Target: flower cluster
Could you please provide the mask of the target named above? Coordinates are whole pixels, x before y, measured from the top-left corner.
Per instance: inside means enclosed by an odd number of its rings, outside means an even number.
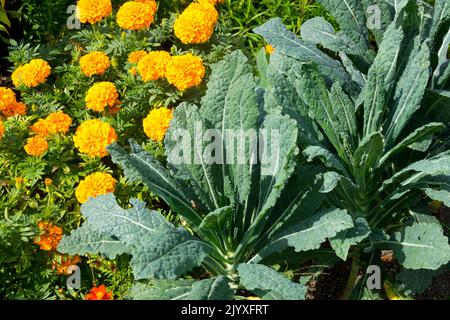
[[[143,121],[144,131],[149,138],[155,141],[162,141],[168,128],[169,128],[171,120],[173,116],[173,110],[163,107],[157,109],[153,109],[149,114]]]
[[[80,152],[85,154],[91,157],[103,157],[108,154],[106,147],[111,143],[117,140],[117,136],[115,130],[109,124],[102,121],[98,119],[91,119],[93,120],[88,120],[82,123],[77,129],[73,139],[76,148],[78,148]]]
[[[23,85],[27,87],[35,87],[45,82],[48,77],[51,73],[51,68],[49,64],[45,60],[39,59],[34,59],[30,61],[30,62],[19,67],[14,71],[11,77],[14,85],[17,87],[19,87]]]
[[[69,274],[68,271],[68,267],[72,265],[75,265],[81,261],[81,258],[77,255],[76,255],[72,257],[67,255],[63,255],[58,253],[56,253],[52,262],[52,269],[55,270],[58,275],[62,275]]]
[[[165,76],[169,83],[175,86],[178,90],[183,91],[190,87],[194,87],[200,85],[205,75],[205,68],[202,59],[189,53],[184,55],[171,57],[172,58],[166,68]]]
[[[16,99],[15,93],[9,88],[0,87],[0,111],[3,115],[7,117],[11,117],[17,115],[25,115],[27,110],[26,105],[22,102],[18,102]]]
[[[108,292],[105,285],[101,285],[97,287],[93,287],[85,297],[85,300],[113,300],[113,296],[111,292]]]
[[[75,193],[77,200],[81,203],[85,202],[91,197],[95,198],[96,196],[114,192],[117,181],[110,174],[101,172],[97,172],[88,176],[82,181],[81,181],[76,189]]]
[[[138,30],[145,29],[149,28],[154,19],[157,7],[156,2],[152,1],[129,1],[122,5],[117,13],[116,21],[121,28],[128,30]]]
[[[25,152],[29,155],[34,156],[40,156],[44,154],[48,149],[48,143],[44,136],[38,135],[28,139],[26,144],[24,147]]]
[[[88,23],[93,24],[100,21],[107,16],[111,15],[112,11],[112,7],[111,0],[79,0],[77,4],[77,18],[83,23]]]
[[[41,221],[38,223],[38,227],[41,232],[39,236],[35,238],[34,243],[40,246],[41,250],[49,251],[56,249],[62,237],[63,232],[61,228],[50,223],[45,221]]]
[[[198,44],[207,42],[211,37],[218,20],[218,13],[211,2],[203,0],[198,2],[191,3],[182,13],[177,19],[174,25],[174,30],[176,37],[180,39],[183,44]]]
[[[99,112],[104,111],[106,107],[114,107],[120,103],[118,100],[119,96],[118,92],[114,84],[110,82],[98,82],[93,85],[88,91],[85,100],[87,108]]]
[[[57,111],[59,112],[54,112],[50,114],[44,119],[40,119],[32,125],[31,130],[35,133],[44,137],[48,137],[48,136],[53,134],[60,133],[64,134],[67,133],[72,123],[72,120],[70,116],[61,111]]]
[[[107,70],[110,66],[110,60],[108,56],[102,52],[97,51],[84,55],[80,60],[80,67],[83,74],[89,77],[96,75],[103,75]]]
[[[139,73],[144,81],[147,82],[153,80],[157,80],[164,77],[166,72],[166,68],[171,59],[171,57],[169,53],[165,51],[152,51],[141,58],[137,66]]]

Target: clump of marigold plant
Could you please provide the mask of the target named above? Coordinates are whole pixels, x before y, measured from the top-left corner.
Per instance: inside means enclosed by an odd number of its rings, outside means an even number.
[[[174,32],[177,38],[184,44],[198,44],[207,42],[211,37],[214,31],[214,29],[218,20],[218,13],[212,4],[207,1],[193,2],[188,6],[176,20],[174,26]]]
[[[90,197],[94,198],[99,195],[102,195],[114,192],[117,182],[110,174],[101,172],[97,172],[87,176],[84,180],[82,180],[79,184],[75,191],[76,199],[81,203],[86,202]]]
[[[117,136],[115,130],[109,124],[102,121],[98,119],[91,119],[93,120],[88,120],[82,123],[77,129],[73,139],[75,146],[80,152],[85,154],[91,157],[103,157],[109,154],[106,149],[108,145],[117,140]]]
[[[151,24],[154,20],[154,16],[156,12],[156,2],[155,5],[149,3],[143,2],[129,1],[122,5],[117,13],[116,21],[121,28],[128,30],[138,30],[145,29],[149,28]]]
[[[45,60],[39,59],[34,59],[29,62],[19,67],[15,70],[11,76],[13,83],[16,87],[23,85],[27,87],[35,87],[45,82],[48,77],[51,73],[51,68],[49,64]]]
[[[57,247],[62,237],[63,233],[61,228],[48,222],[43,221],[38,222],[38,227],[41,232],[39,236],[34,239],[34,243],[40,246],[40,249],[46,251],[55,250]]]
[[[111,15],[112,11],[112,7],[111,0],[79,0],[77,4],[77,18],[83,23],[88,23],[93,24],[100,21],[107,16]]]
[[[0,118],[0,138],[1,140],[3,136],[5,131],[5,127],[3,122]]]
[[[0,87],[0,111],[6,108],[15,103],[16,103],[16,97],[14,91],[13,92],[10,88]]]
[[[96,75],[103,75],[107,70],[111,64],[109,57],[105,53],[97,51],[89,53],[80,58],[80,67],[83,74],[89,77]]]
[[[143,121],[144,131],[149,138],[155,141],[162,141],[165,135],[167,130],[170,126],[170,124],[173,114],[173,110],[163,107],[161,108],[153,109],[149,114]]]
[[[114,107],[117,103],[119,96],[118,92],[114,84],[110,82],[98,82],[93,85],[88,91],[85,100],[87,108],[99,112],[104,111],[106,107]]]
[[[22,102],[16,102],[6,107],[5,107],[1,109],[0,110],[6,117],[10,117],[18,115],[25,115],[27,110],[26,105]]]
[[[48,149],[48,144],[47,140],[42,136],[38,135],[28,139],[26,144],[24,147],[25,152],[29,155],[34,156],[40,156],[44,154]]]
[[[175,86],[179,90],[183,91],[191,87],[194,87],[200,85],[205,75],[205,68],[202,59],[189,53],[185,55],[177,56],[172,57],[166,68],[166,72],[165,76],[169,83]]]
[[[101,285],[97,287],[93,287],[85,297],[85,300],[113,300],[113,296],[111,292],[108,292],[106,287],[105,285]]]
[[[128,62],[136,66],[142,58],[146,56],[148,53],[147,51],[143,50],[137,50],[139,51],[134,51],[129,54],[128,57]],[[136,75],[137,71],[136,67],[132,67],[129,71],[131,74]]]
[[[159,79],[164,77],[166,72],[166,68],[171,59],[171,55],[165,51],[152,51],[143,57],[139,62],[137,66],[138,71],[144,81],[146,82]]]

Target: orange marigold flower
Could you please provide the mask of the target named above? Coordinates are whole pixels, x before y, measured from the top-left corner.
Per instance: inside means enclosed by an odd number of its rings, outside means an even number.
[[[167,80],[179,90],[183,91],[188,88],[200,85],[205,75],[205,68],[202,60],[200,57],[189,54],[179,56],[174,56],[170,61],[167,66],[165,75]]]
[[[16,98],[15,94],[10,88],[0,87],[0,111],[1,111],[5,108],[7,108],[12,105],[16,103]]]
[[[58,275],[61,275],[70,274],[68,271],[68,267],[72,265],[75,265],[81,261],[81,258],[77,255],[76,255],[72,257],[70,256],[57,253],[54,258],[52,262],[52,269],[55,270]]]
[[[85,297],[85,300],[113,300],[113,296],[111,292],[108,292],[106,287],[105,285],[101,285],[97,287],[93,287]]]
[[[128,56],[128,62],[134,64],[138,65],[136,64],[149,53],[144,50],[138,50],[140,51],[135,51],[131,52]],[[135,75],[137,74],[137,70],[136,67],[132,67],[129,71],[131,74]]]
[[[0,118],[0,140],[3,136],[5,131],[5,127],[3,122]]]
[[[164,107],[156,109],[153,109],[149,114],[143,121],[144,131],[149,138],[155,141],[162,141],[168,128],[169,128],[170,124],[173,114],[172,110]]]
[[[87,176],[84,180],[82,180],[79,184],[75,191],[76,197],[80,203],[84,203],[91,197],[95,198],[96,196],[111,193],[115,191],[117,180],[113,178],[110,174],[101,172],[97,172]]]
[[[67,133],[72,123],[72,118],[68,115],[61,111],[57,111],[59,112],[54,112],[48,115],[46,119],[45,120],[50,129],[50,133]]]
[[[48,77],[51,73],[51,68],[49,64],[45,60],[39,59],[33,59],[28,63],[17,68],[13,73],[11,77],[14,85],[18,87],[22,85],[29,87],[35,87],[45,82]]]
[[[81,153],[83,153],[91,157],[103,157],[109,154],[106,149],[108,145],[117,140],[117,136],[115,130],[109,124],[102,121],[98,119],[92,119],[84,122],[78,127],[75,134],[73,138],[74,143]]]
[[[111,64],[109,57],[102,52],[96,51],[87,54],[83,56],[80,60],[80,67],[83,74],[89,77],[96,75],[103,75],[107,70]]]
[[[26,105],[22,102],[16,102],[11,105],[2,109],[0,109],[3,114],[7,117],[10,117],[18,115],[25,115],[27,110]]]
[[[34,243],[40,246],[41,250],[49,251],[56,249],[62,237],[63,232],[61,228],[50,223],[43,221],[38,222],[38,227],[42,233],[34,239]]]
[[[154,19],[154,16],[156,12],[156,8],[152,4],[141,2],[129,1],[122,5],[117,13],[116,21],[121,28],[128,30],[137,30],[149,28]]]
[[[155,13],[157,10],[157,4],[155,0],[134,0],[135,2],[139,2],[149,4],[152,8]]]
[[[53,133],[53,129],[50,123],[45,119],[39,119],[38,121],[34,123],[31,127],[31,131],[41,136],[46,137]]]
[[[157,80],[165,76],[166,68],[171,59],[171,57],[169,53],[165,51],[152,51],[143,57],[139,62],[137,66],[139,73],[144,81],[147,82],[153,80]]]
[[[48,149],[48,143],[46,139],[42,136],[38,135],[30,138],[28,138],[27,143],[24,147],[25,152],[29,155],[34,156],[40,156],[45,153]]]
[[[199,1],[204,1],[210,3],[214,5],[223,3],[223,0],[201,0]]]
[[[218,20],[218,12],[211,3],[203,1],[201,2],[195,2],[189,5],[176,20],[174,26],[174,32],[176,37],[180,39],[183,44],[198,44],[207,42],[211,37],[214,31],[215,26]]]
[[[110,82],[98,82],[93,85],[88,91],[85,100],[87,108],[96,111],[101,112],[99,111],[104,111],[106,107],[113,107],[117,102],[119,95],[116,88],[114,84]]]
[[[265,47],[265,51],[270,54],[273,54],[275,50],[273,46],[269,44],[268,43]]]
[[[53,180],[50,178],[45,178],[44,182],[45,186],[49,187],[50,186],[53,184]]]
[[[88,23],[93,24],[100,21],[104,18],[108,16],[112,13],[112,7],[111,0],[79,0],[77,4],[77,18],[83,23]]]

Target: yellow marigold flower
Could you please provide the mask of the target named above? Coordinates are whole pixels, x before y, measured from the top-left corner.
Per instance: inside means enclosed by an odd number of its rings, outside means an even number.
[[[154,19],[154,16],[156,12],[156,8],[151,4],[140,2],[130,1],[123,4],[120,8],[117,14],[116,20],[119,26],[124,29],[129,30],[137,30],[149,28]]]
[[[70,116],[61,111],[57,111],[59,112],[54,112],[48,115],[46,119],[47,122],[51,131],[51,133],[67,133],[72,123],[72,120]]]
[[[18,115],[25,115],[27,110],[26,105],[22,102],[16,102],[11,105],[0,110],[6,117],[10,117]]]
[[[49,64],[45,60],[39,59],[33,59],[28,63],[17,68],[13,73],[11,77],[14,85],[18,87],[22,85],[29,87],[35,87],[45,82],[48,77],[51,73],[51,68]]]
[[[106,107],[113,107],[117,102],[119,95],[116,88],[114,84],[110,82],[98,82],[93,85],[88,91],[85,100],[87,108],[96,111],[101,112],[99,111],[104,111]]]
[[[11,89],[3,87],[0,87],[0,111],[4,109],[5,108],[7,108],[15,103],[16,103],[16,98],[15,94]]]
[[[53,180],[50,178],[45,178],[44,182],[45,186],[49,187],[50,186],[53,184]]]
[[[111,0],[79,0],[77,4],[77,16],[82,23],[88,23],[93,24],[100,21],[104,18],[108,16],[112,13],[112,7]]]
[[[155,141],[162,141],[168,128],[169,128],[170,124],[173,114],[172,110],[164,107],[156,109],[153,109],[149,114],[143,121],[144,131],[149,138]]]
[[[265,47],[265,51],[269,54],[273,54],[275,50],[273,46],[269,44],[268,43]]]
[[[63,232],[61,228],[50,223],[43,221],[38,222],[38,227],[42,234],[34,239],[34,243],[40,246],[41,250],[49,251],[56,249],[62,237]]]
[[[211,37],[214,31],[215,26],[218,20],[218,13],[212,4],[202,1],[204,2],[195,2],[189,5],[176,20],[174,26],[174,32],[176,37],[180,39],[183,44],[198,44],[207,42]]]
[[[3,136],[5,131],[5,127],[3,122],[4,121],[0,120],[0,140]]]
[[[48,143],[46,139],[42,136],[41,135],[37,135],[37,136],[32,137],[27,140],[27,144],[24,147],[24,149],[28,155],[35,156],[40,156],[45,153],[48,149]]]
[[[136,64],[144,57],[149,53],[144,50],[138,50],[140,51],[135,51],[131,52],[128,56],[128,62],[134,64],[138,65]],[[135,75],[137,74],[137,70],[136,67],[132,67],[129,71],[131,74]]]
[[[113,127],[112,128],[109,124],[97,119],[92,119],[84,122],[78,127],[75,134],[73,138],[75,146],[79,149],[80,152],[85,154],[91,157],[105,157],[108,153],[106,147],[113,142],[117,140],[117,136]]]
[[[152,9],[155,13],[157,10],[157,4],[155,0],[133,0],[136,2],[144,3],[149,4],[152,8]]]
[[[81,70],[86,76],[90,77],[94,75],[103,75],[107,70],[111,64],[109,57],[102,52],[96,51],[85,55],[80,60],[80,64]]]
[[[171,59],[171,57],[169,53],[165,51],[152,51],[143,57],[139,62],[137,66],[139,73],[144,81],[147,82],[153,80],[157,80],[165,76],[166,68]]]
[[[99,195],[102,195],[114,192],[117,180],[113,178],[110,174],[101,172],[97,172],[87,176],[84,180],[82,180],[79,184],[75,191],[76,197],[81,204],[87,201],[90,196],[94,198]]]
[[[207,2],[208,2],[214,5],[223,3],[223,0],[201,0]]]
[[[166,79],[179,90],[183,91],[188,88],[200,85],[205,74],[205,68],[202,60],[200,57],[189,54],[180,56],[174,56],[171,60],[167,66],[166,71]]]

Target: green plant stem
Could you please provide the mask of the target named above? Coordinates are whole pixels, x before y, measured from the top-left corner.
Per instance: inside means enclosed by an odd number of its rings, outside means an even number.
[[[346,287],[340,299],[343,300],[348,300],[356,284],[357,279],[359,272],[361,264],[360,259],[360,249],[358,248],[354,250],[354,255],[352,259],[352,264],[350,274],[347,283]]]

